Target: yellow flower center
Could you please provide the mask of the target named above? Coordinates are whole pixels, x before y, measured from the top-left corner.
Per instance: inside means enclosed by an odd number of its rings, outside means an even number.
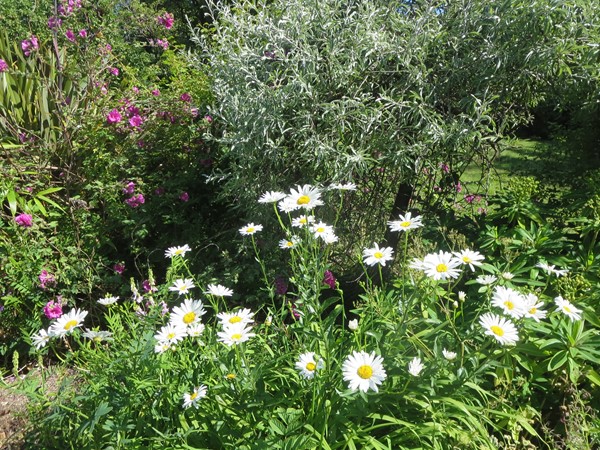
[[[297,204],[300,205],[305,205],[309,203],[310,201],[310,197],[306,195],[301,195],[297,200]]]
[[[357,374],[363,379],[370,379],[373,373],[373,370],[371,366],[367,365],[361,365],[357,370]]]
[[[317,233],[323,233],[325,230],[325,228],[321,227],[317,228]]]
[[[306,370],[313,372],[316,368],[316,364],[312,362],[310,362],[306,364]]]
[[[71,328],[75,327],[78,323],[78,321],[76,320],[71,320],[64,325],[64,329],[67,331],[71,330]]]
[[[531,308],[529,311],[529,313],[533,315],[534,314],[537,312],[537,308],[533,307],[535,308]]]
[[[308,223],[307,222],[307,219],[303,217],[299,219],[299,223],[304,224]]]
[[[286,244],[287,247],[291,247],[293,246],[293,242],[289,241],[287,241]]]
[[[566,313],[570,313],[572,312],[570,308],[569,307],[565,305],[564,307],[563,305],[563,309]]]
[[[472,262],[471,258],[470,258],[467,256],[463,256],[463,262],[467,263],[471,263]]]
[[[377,252],[374,253],[374,257],[377,259],[380,259],[384,257],[382,256],[384,256],[382,252],[377,251]]]
[[[500,337],[504,335],[504,331],[501,327],[494,325],[490,327],[491,331],[498,336],[500,336]]]
[[[241,317],[236,315],[237,316],[234,316],[229,319],[229,323],[238,323],[242,321],[242,319]]]
[[[233,373],[230,373],[226,375],[226,379],[231,380],[235,379],[236,377],[237,376]]]
[[[231,335],[231,340],[235,341],[239,341],[242,337],[242,334],[238,333],[236,333]]]
[[[504,302],[504,304],[508,310],[513,310],[515,306],[513,302],[509,300],[508,300]]]
[[[448,271],[448,266],[445,264],[441,263],[436,266],[436,271],[439,273],[444,273]]]
[[[187,312],[183,317],[183,321],[185,324],[189,324],[195,321],[196,315],[194,312]]]
[[[411,222],[409,221],[404,221],[400,223],[400,226],[404,228],[408,228],[411,224]]]
[[[253,227],[248,227],[246,230],[247,233],[253,233],[255,230],[255,228]]]
[[[174,254],[176,255],[180,255],[184,252],[183,251],[182,249],[179,249],[175,250]]]
[[[167,339],[169,340],[173,339],[176,335],[176,333],[172,332],[167,335]]]
[[[192,392],[194,393],[190,394],[190,400],[192,401],[196,399],[198,395],[198,393],[196,392]]]

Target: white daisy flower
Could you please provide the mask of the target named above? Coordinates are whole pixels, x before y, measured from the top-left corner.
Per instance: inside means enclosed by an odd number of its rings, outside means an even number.
[[[178,342],[183,340],[187,335],[187,328],[183,324],[177,323],[168,323],[160,329],[160,331],[154,336],[156,340],[160,343],[167,343],[172,345]]]
[[[519,339],[517,329],[511,321],[491,313],[485,313],[480,318],[479,323],[485,330],[485,334],[492,336],[503,345],[508,345],[516,343]]]
[[[154,349],[155,353],[161,354],[172,348],[173,348],[173,344],[171,342],[165,341],[160,341],[155,345]]]
[[[320,222],[311,226],[310,225],[310,230],[316,238],[317,237],[321,237],[321,238],[325,235],[330,234],[334,234],[334,230],[332,226],[328,225],[323,222]]]
[[[293,219],[292,220],[292,227],[302,227],[307,226],[315,222],[315,217],[312,215],[302,215],[298,217]]]
[[[312,379],[317,371],[323,368],[324,364],[323,360],[319,358],[317,363],[314,352],[307,352],[300,355],[298,360],[295,365],[296,369],[299,371],[301,376],[306,379]]]
[[[102,298],[97,301],[98,303],[103,305],[106,306],[116,303],[119,299],[119,297],[117,296],[107,296],[103,298]]]
[[[109,341],[113,340],[112,333],[108,331],[101,330],[101,331],[90,330],[86,330],[82,335],[83,337],[87,338],[96,342]]]
[[[243,235],[252,235],[260,231],[262,231],[263,227],[263,226],[259,224],[250,223],[245,226],[239,229],[239,232]]]
[[[302,208],[306,210],[314,209],[315,207],[324,204],[320,199],[321,193],[319,189],[310,185],[305,185],[303,186],[299,186],[295,189],[291,189],[289,195],[279,203],[280,209],[281,209],[287,212],[296,210]]]
[[[547,311],[539,309],[544,306],[544,302],[539,301],[538,297],[534,294],[530,293],[524,297],[524,308],[525,312],[524,316],[527,318],[531,318],[538,322],[542,319],[546,317]]]
[[[31,337],[33,344],[37,350],[39,350],[44,347],[46,346],[46,345],[49,341],[51,337],[45,329],[40,329],[38,332]]]
[[[321,238],[325,244],[332,244],[338,241],[338,237],[333,232],[331,233],[327,233],[320,235],[319,236],[320,240]]]
[[[466,293],[463,291],[459,291],[458,294],[458,299],[462,302],[464,302],[466,299]]]
[[[195,286],[192,279],[177,279],[174,283],[174,285],[170,287],[169,288],[170,291],[176,292],[180,295],[183,295],[188,293],[190,289],[194,288]]]
[[[461,263],[461,264],[468,265],[473,272],[476,266],[481,266],[485,257],[478,252],[467,249],[460,252],[455,252],[454,254]]]
[[[330,185],[328,189],[335,190],[350,191],[354,191],[358,188],[357,187],[354,183],[349,182],[349,183],[342,184],[338,183]]]
[[[286,197],[286,194],[282,192],[274,191],[268,191],[261,196],[258,201],[260,203],[274,203],[279,201]]]
[[[221,297],[228,297],[233,295],[233,290],[219,284],[215,285],[216,284],[209,284],[207,287],[207,291],[204,293],[211,295]]]
[[[411,229],[415,229],[423,226],[422,221],[422,216],[417,216],[413,218],[410,212],[407,212],[406,215],[400,215],[399,220],[395,221],[389,221],[388,224],[392,232],[399,231],[406,231]]]
[[[183,303],[178,306],[174,307],[170,317],[170,323],[180,325],[186,327],[200,322],[202,316],[206,313],[202,301],[198,300],[186,299]]]
[[[508,281],[512,280],[514,278],[514,274],[513,274],[510,272],[503,272],[501,275],[503,279],[504,279]]]
[[[246,323],[240,322],[224,327],[223,331],[217,333],[218,337],[218,341],[223,343],[229,346],[237,345],[244,342],[248,340],[256,334],[251,332],[250,333],[251,328],[246,328]]]
[[[183,408],[187,409],[193,405],[196,409],[198,406],[198,402],[207,395],[207,387],[203,385],[198,386],[200,387],[195,387],[193,391],[189,393],[185,393],[183,396]]]
[[[172,258],[176,256],[179,256],[184,257],[187,252],[191,250],[191,248],[186,244],[182,246],[178,246],[170,247],[165,251],[165,257],[168,258]]]
[[[565,269],[556,269],[556,265],[550,265],[545,262],[542,261],[535,265],[540,268],[551,274],[553,274],[559,277],[566,275],[569,271]]]
[[[416,258],[415,258],[410,262],[409,267],[416,270],[424,271],[425,269],[425,265],[423,260]]]
[[[61,337],[71,333],[74,329],[80,327],[88,313],[87,311],[83,311],[79,309],[73,309],[59,318],[50,326],[48,333],[49,335],[54,336]]]
[[[377,243],[374,243],[374,247],[366,249],[363,252],[364,263],[370,266],[377,264],[384,266],[386,265],[386,261],[393,260],[393,249],[390,247],[384,247],[380,248]]]
[[[491,304],[502,309],[505,314],[517,319],[524,316],[526,312],[526,307],[524,297],[518,292],[510,288],[502,286],[497,286],[494,291]]]
[[[205,329],[205,325],[199,322],[198,322],[187,327],[187,335],[190,337],[198,337],[202,335]]]
[[[442,353],[445,359],[449,360],[447,361],[451,361],[453,360],[457,357],[457,353],[452,351],[449,351],[444,348],[442,351]]]
[[[358,319],[348,320],[348,327],[351,331],[355,331],[357,330],[359,326]]]
[[[490,285],[497,281],[496,277],[492,275],[482,275],[476,278],[477,283],[481,284],[482,285]]]
[[[216,315],[220,320],[223,327],[225,327],[241,323],[242,324],[246,325],[254,322],[253,317],[254,315],[249,308],[245,308],[239,311],[229,313],[223,312]]]
[[[554,300],[559,310],[573,321],[580,320],[582,311],[574,306],[572,303],[565,299],[561,296],[557,296]]]
[[[297,237],[294,236],[290,239],[283,239],[279,241],[279,248],[286,250],[292,248],[297,245],[299,241]]]
[[[421,359],[417,357],[414,357],[409,364],[408,368],[408,372],[413,376],[418,377],[423,369],[424,369],[424,365],[422,363]]]
[[[424,273],[435,280],[445,280],[458,277],[461,271],[458,267],[460,263],[450,252],[439,251],[437,254],[427,254],[423,260]]]
[[[354,351],[344,362],[342,368],[344,380],[349,382],[349,389],[355,391],[359,389],[363,392],[367,392],[369,388],[378,393],[378,386],[384,381],[387,376],[383,366],[383,358],[373,353],[369,354],[363,351]]]

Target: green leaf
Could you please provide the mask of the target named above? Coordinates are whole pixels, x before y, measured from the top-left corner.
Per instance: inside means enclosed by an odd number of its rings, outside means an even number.
[[[566,350],[562,350],[558,352],[557,352],[550,360],[548,364],[548,369],[549,371],[553,371],[561,367],[567,362],[568,357],[568,353]]]

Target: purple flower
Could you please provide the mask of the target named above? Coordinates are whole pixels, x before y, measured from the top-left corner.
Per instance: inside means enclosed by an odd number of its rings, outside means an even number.
[[[182,192],[179,197],[180,200],[184,202],[187,202],[189,199],[189,194],[186,192]]]
[[[44,306],[43,311],[47,318],[50,319],[55,319],[61,317],[63,313],[62,308],[62,306],[60,302],[56,303],[53,299]]]
[[[45,289],[50,285],[54,285],[56,282],[54,275],[50,274],[47,270],[43,269],[40,273],[38,277],[38,278],[40,282],[40,287],[41,289]]]
[[[32,216],[23,212],[15,217],[15,221],[18,225],[23,227],[28,228],[32,226]]]
[[[85,39],[86,37],[87,39],[88,34],[86,29],[80,29],[78,33],[80,37]]]
[[[133,86],[132,89],[132,91],[136,94],[140,93],[139,92],[139,88],[137,86]]]
[[[145,293],[157,292],[155,291],[159,290],[148,280],[144,280],[142,283],[142,288],[143,288]]]
[[[25,55],[26,56],[30,56],[30,54],[34,51],[39,49],[39,44],[38,39],[35,35],[31,35],[30,39],[26,39],[21,42],[21,47]]]
[[[473,203],[476,198],[477,197],[473,194],[467,194],[469,195],[465,195],[464,198],[465,202],[469,204]]]
[[[137,128],[141,126],[143,122],[143,118],[142,117],[138,115],[133,115],[129,120],[130,127]]]
[[[121,263],[117,263],[113,265],[113,271],[120,275],[123,274],[123,273],[125,269],[125,265]]]
[[[152,95],[155,96],[160,96],[160,92],[159,89],[153,89],[151,92]]]
[[[68,29],[65,34],[66,37],[69,41],[74,42],[76,40],[74,32],[70,29]]]
[[[110,74],[114,76],[118,76],[119,74],[120,73],[118,68],[114,67],[108,69]]]
[[[207,114],[207,115],[204,116],[204,120],[208,123],[212,123],[213,119],[212,116]]]
[[[180,96],[180,100],[184,102],[190,102],[191,100],[191,95],[188,93],[184,93]]]
[[[9,67],[5,60],[1,59],[0,60],[0,73],[5,72],[9,69]]]
[[[158,196],[162,196],[165,192],[165,188],[163,187],[159,187],[154,190],[154,194]]]
[[[301,318],[301,314],[294,303],[290,302],[290,307],[293,317],[297,320]]]
[[[324,276],[323,283],[329,286],[329,288],[334,289],[335,289],[336,285],[336,279],[332,272],[328,270],[324,271]]]
[[[164,50],[168,50],[169,46],[169,43],[167,39],[157,39],[155,43],[156,45],[160,47]]]
[[[448,173],[450,172],[450,168],[449,167],[446,163],[442,163],[440,166],[440,168],[441,168],[443,172]]]
[[[171,13],[166,13],[161,16],[157,17],[157,22],[161,25],[165,27],[166,29],[170,29],[173,27],[174,21],[174,17]]]
[[[47,24],[50,29],[54,29],[60,27],[62,23],[62,21],[59,17],[53,16],[51,16],[48,20]]]
[[[114,124],[119,122],[123,119],[121,115],[117,109],[113,109],[108,113],[107,118],[107,122],[110,124]]]
[[[127,195],[131,195],[134,193],[136,184],[130,180],[123,189],[123,193]]]
[[[280,276],[276,278],[274,282],[275,290],[276,295],[280,295],[281,296],[286,294],[288,289],[288,284],[285,278]]]
[[[137,194],[128,199],[125,200],[125,203],[132,208],[136,208],[145,203],[145,199],[143,195],[144,194]]]

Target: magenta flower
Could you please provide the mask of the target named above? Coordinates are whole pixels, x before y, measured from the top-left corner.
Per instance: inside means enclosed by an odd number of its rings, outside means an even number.
[[[173,27],[174,21],[174,17],[171,13],[166,13],[161,16],[157,17],[157,22],[161,25],[165,27],[166,29],[170,29]]]
[[[5,60],[1,59],[0,60],[0,73],[5,72],[9,69],[9,67]]]
[[[163,187],[159,187],[155,189],[154,194],[158,196],[160,196],[164,195],[165,191],[165,188]]]
[[[123,119],[121,115],[117,109],[113,109],[108,113],[107,118],[107,122],[110,124],[114,124],[119,122]]]
[[[136,186],[134,182],[131,181],[126,184],[126,186],[122,189],[123,193],[127,195],[131,195],[133,194],[135,190],[135,186]]]
[[[133,86],[132,89],[132,91],[136,94],[140,93],[139,92],[139,88],[137,86]]]
[[[54,29],[60,27],[62,23],[62,21],[59,17],[53,16],[51,16],[48,20],[47,24],[50,29]]]
[[[153,89],[151,92],[152,95],[155,96],[160,96],[160,92],[159,89]]]
[[[186,192],[182,192],[179,197],[180,200],[184,202],[187,202],[189,199],[189,194]]]
[[[142,283],[142,288],[143,288],[145,293],[157,292],[155,291],[159,290],[154,286],[152,284],[149,280],[144,280]]]
[[[15,221],[18,225],[23,227],[28,228],[32,226],[32,216],[23,212],[15,217]]]
[[[47,318],[50,319],[55,319],[61,317],[63,313],[62,308],[62,306],[60,302],[56,303],[53,299],[44,306],[43,311]]]
[[[123,273],[125,269],[125,265],[121,263],[117,263],[113,265],[113,271],[120,275],[123,274]]]
[[[118,68],[114,67],[108,69],[110,74],[114,76],[118,76],[119,74],[120,73]]]
[[[141,126],[143,122],[143,121],[142,117],[138,115],[134,115],[129,119],[129,123],[131,127],[137,128]]]
[[[68,29],[65,33],[66,38],[70,41],[73,42],[76,40],[74,32],[70,29]]]
[[[39,49],[39,44],[38,39],[35,35],[31,35],[30,39],[26,39],[21,42],[21,47],[25,55],[26,56],[30,56],[30,54],[34,51]]]
[[[324,271],[324,276],[323,283],[329,286],[329,288],[334,289],[335,289],[336,285],[336,279],[332,272],[328,270]]]
[[[204,120],[209,123],[212,123],[213,119],[212,116],[207,114],[207,115],[204,116]]]
[[[136,208],[145,203],[145,199],[143,195],[144,194],[137,194],[128,199],[127,198],[124,202],[132,208]]]
[[[53,275],[47,271],[48,270],[43,269],[38,277],[38,278],[40,282],[40,287],[41,289],[45,289],[50,285],[54,285],[56,282],[54,275]]]
[[[80,31],[79,29],[78,35],[82,38],[87,38],[88,34],[86,29],[81,29]]]
[[[473,203],[475,201],[476,197],[474,194],[467,194],[469,195],[465,195],[464,198],[465,202],[469,204]]]
[[[184,93],[180,96],[180,100],[184,102],[190,102],[191,100],[191,95],[188,93]]]
[[[449,167],[446,163],[442,163],[440,166],[440,168],[441,168],[443,172],[448,173],[450,172],[450,168]]]

